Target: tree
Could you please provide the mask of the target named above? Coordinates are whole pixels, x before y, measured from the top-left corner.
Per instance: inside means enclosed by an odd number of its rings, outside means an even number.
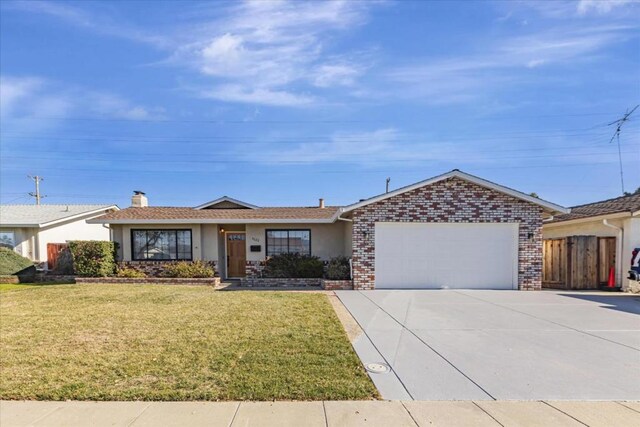
[[[631,192],[626,191],[624,192],[624,196],[639,195],[640,193],[640,187],[638,187],[633,193]]]

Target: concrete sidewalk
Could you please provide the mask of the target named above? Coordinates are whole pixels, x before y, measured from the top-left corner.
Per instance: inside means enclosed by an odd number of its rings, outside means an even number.
[[[308,426],[312,427],[351,426],[438,426],[595,426],[640,426],[640,402],[552,401],[339,401],[313,402],[76,402],[0,401],[0,427],[42,426],[136,426],[206,426],[210,427],[267,426]]]

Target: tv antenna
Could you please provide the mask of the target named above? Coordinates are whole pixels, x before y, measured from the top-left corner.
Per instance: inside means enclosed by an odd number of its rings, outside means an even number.
[[[623,116],[623,117],[608,124],[608,126],[616,125],[616,129],[609,142],[610,143],[616,139],[618,148],[619,160],[620,175],[622,194],[624,195],[625,193],[623,167],[621,150],[620,139],[620,135],[623,125],[628,121],[631,115],[640,105],[639,104],[629,111],[628,109]]]

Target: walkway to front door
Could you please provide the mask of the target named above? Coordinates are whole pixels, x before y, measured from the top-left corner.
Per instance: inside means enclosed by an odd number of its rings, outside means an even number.
[[[245,232],[226,232],[226,239],[227,269],[227,277],[232,278],[245,277],[246,273],[246,251]]]

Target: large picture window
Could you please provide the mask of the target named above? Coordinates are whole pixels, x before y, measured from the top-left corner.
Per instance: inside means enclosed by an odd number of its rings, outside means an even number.
[[[272,256],[284,253],[298,253],[306,255],[311,255],[310,230],[266,230],[266,256]]]
[[[192,260],[192,245],[191,230],[132,230],[132,260]]]

